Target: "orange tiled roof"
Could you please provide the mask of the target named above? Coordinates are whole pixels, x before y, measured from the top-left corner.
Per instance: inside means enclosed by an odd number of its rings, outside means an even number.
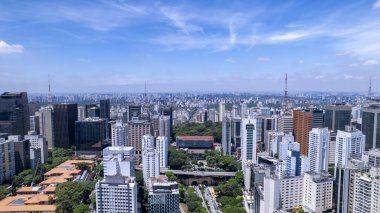
[[[38,194],[40,195],[21,195],[11,196],[7,197],[0,201],[0,212],[55,212],[56,208],[56,205],[36,205],[32,204],[38,201],[47,202],[48,198],[48,195],[44,195]]]

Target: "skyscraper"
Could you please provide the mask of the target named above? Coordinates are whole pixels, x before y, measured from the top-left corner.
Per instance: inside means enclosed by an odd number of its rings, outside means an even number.
[[[96,209],[98,213],[115,212],[124,212],[137,213],[137,198],[138,188],[134,174],[134,160],[133,154],[134,152],[133,147],[108,147],[103,150],[104,180],[97,182],[95,187],[96,195]]]
[[[283,115],[279,116],[278,121],[278,130],[285,133],[293,133],[293,115],[290,113],[284,113]]]
[[[170,137],[168,137],[169,142],[172,141],[173,137],[173,108],[171,107],[167,107],[169,108],[165,108],[163,111],[163,115],[165,116],[169,116],[170,120],[169,122],[170,128]]]
[[[222,126],[222,150],[224,155],[231,155],[231,148],[232,130],[232,123],[230,118],[228,117],[223,117]]]
[[[106,120],[99,118],[87,118],[84,120],[75,122],[75,146],[77,154],[82,153],[100,154],[104,144],[104,140],[106,139],[106,124],[107,126]]]
[[[334,131],[340,130],[344,131],[346,125],[350,125],[351,123],[351,115],[352,107],[348,105],[340,104],[332,104],[334,105],[326,106],[325,110],[324,127],[327,127],[329,130]]]
[[[127,124],[122,123],[121,121],[117,121],[116,123],[111,126],[111,132],[112,146],[127,146],[128,144],[128,129]]]
[[[40,155],[40,159],[35,159],[41,163],[41,164],[45,163],[48,157],[48,145],[46,140],[43,136],[39,135],[34,132],[31,131],[27,133],[29,134],[24,136],[24,138],[30,142],[30,148],[35,148],[39,149]]]
[[[171,137],[171,131],[172,133],[170,122],[170,116],[165,116],[163,115],[159,117],[159,136],[164,136],[168,138],[169,140]]]
[[[39,118],[40,133],[46,140],[48,144],[48,149],[52,149],[56,147],[54,141],[54,135],[53,128],[54,130],[53,123],[53,109],[50,107],[44,107],[39,110],[40,115]]]
[[[156,177],[151,177],[150,181],[152,186],[148,189],[149,193],[148,197],[149,207],[148,212],[151,213],[180,213],[179,205],[180,197],[179,195],[178,184],[177,182],[168,181],[168,178],[165,176],[158,176]]]
[[[219,104],[219,122],[222,122],[223,118],[225,115],[225,103],[224,101],[220,101]]]
[[[70,148],[75,142],[75,121],[77,121],[78,115],[78,113],[77,104],[69,104],[63,103],[65,104],[54,104],[53,107],[54,112],[53,115],[53,123],[54,129],[53,127],[54,137],[54,147],[66,148]]]
[[[128,123],[128,146],[134,147],[135,155],[136,160],[141,160],[142,150],[142,139],[144,135],[152,135],[152,128],[151,123],[146,122],[142,121],[132,121]]]
[[[30,145],[29,140],[24,140],[22,136],[18,135],[11,135],[13,136],[8,136],[8,141],[12,141],[14,145],[15,168],[16,174],[17,174],[25,170],[30,168]]]
[[[7,180],[11,180],[16,173],[15,152],[14,147],[14,143],[11,141],[7,141],[3,138],[0,138],[0,184]]]
[[[14,93],[10,92],[6,92],[0,95],[0,132],[6,132],[10,134],[17,135],[25,135],[29,130],[29,115],[28,98],[26,92]]]
[[[110,117],[110,100],[108,99],[104,99],[106,100],[100,100],[100,118],[108,119],[109,121]]]
[[[362,117],[362,131],[365,136],[366,136],[365,146],[365,150],[367,151],[371,149],[380,148],[380,105],[378,104],[372,104],[372,105],[365,107],[364,106]]]
[[[315,173],[319,173],[322,171],[328,171],[329,151],[329,132],[327,128],[314,128],[310,131],[309,136],[309,148],[308,155],[310,162],[310,171],[317,172]]]
[[[141,115],[142,111],[142,109],[141,105],[129,105],[128,108],[128,121],[134,121],[138,120],[140,115]]]
[[[156,139],[156,148],[158,152],[159,156],[159,160],[160,168],[166,168],[168,165],[168,154],[169,142],[167,137],[163,136],[158,136]]]
[[[144,135],[142,142],[144,144],[143,149],[142,161],[143,165],[143,176],[145,185],[149,188],[150,186],[150,177],[154,177],[159,175],[160,167],[159,157],[159,153],[157,151],[154,146],[154,140],[153,136],[149,135]]]
[[[346,126],[346,127],[345,131],[342,131],[338,130],[336,138],[335,151],[335,170],[339,167],[346,167],[351,159],[361,160],[363,155],[364,151],[365,138],[366,136],[362,134],[362,132],[356,129],[351,126]]]
[[[247,160],[252,160],[255,164],[256,160],[256,129],[255,127],[256,123],[256,119],[248,118],[243,118],[242,121],[242,135],[241,140],[242,154],[241,159],[242,161]]]

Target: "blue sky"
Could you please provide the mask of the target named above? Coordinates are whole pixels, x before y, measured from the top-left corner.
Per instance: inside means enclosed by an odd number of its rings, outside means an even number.
[[[282,91],[284,75],[289,74],[289,92],[310,91],[354,91],[366,93],[368,87],[369,77],[373,79],[375,91],[380,91],[380,65],[380,0],[348,1],[281,1],[277,0],[225,1],[127,1],[117,0],[85,1],[52,1],[2,0],[0,6],[0,89],[12,91],[47,92],[48,73],[51,77],[53,92],[143,92],[145,80],[150,92],[173,92],[190,91],[213,92],[238,91]]]

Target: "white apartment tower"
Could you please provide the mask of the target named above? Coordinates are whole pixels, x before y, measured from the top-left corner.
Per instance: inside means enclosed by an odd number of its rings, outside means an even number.
[[[364,151],[365,141],[365,135],[362,134],[362,132],[350,126],[346,126],[346,131],[342,131],[338,130],[336,138],[335,149],[335,171],[337,167],[345,168],[344,167],[348,164],[351,159],[362,160],[362,156]]]
[[[170,126],[171,128],[170,121],[170,116],[166,116],[162,115],[159,118],[159,136],[164,136],[168,138],[168,140],[171,136],[171,131]]]
[[[333,183],[334,179],[329,173],[325,172],[318,173],[312,172],[306,172],[303,176],[303,205],[305,212],[310,212],[321,213],[332,209],[333,189]]]
[[[26,134],[23,138],[29,140],[30,144],[30,148],[40,149],[40,159],[36,159],[42,164],[45,163],[48,157],[48,145],[46,139],[42,136],[37,134],[33,131],[29,131],[27,136]]]
[[[155,149],[154,144],[154,137],[150,135],[144,135],[142,139],[143,154],[142,158],[143,168],[143,177],[145,184],[149,189],[150,185],[150,177],[154,177],[159,175],[160,167],[160,160],[158,151]]]
[[[169,142],[167,137],[163,136],[158,136],[156,139],[156,148],[159,155],[159,160],[160,168],[167,168],[168,164],[168,152]]]
[[[127,146],[128,142],[128,129],[127,124],[120,122],[122,121],[117,121],[116,123],[111,126],[111,132],[112,146]]]
[[[48,145],[48,149],[52,149],[55,148],[54,144],[53,125],[53,111],[52,107],[44,107],[39,110],[40,115],[39,118],[40,126],[39,124],[40,129],[40,133],[47,141]]]
[[[319,173],[322,171],[327,171],[328,169],[329,153],[329,133],[328,128],[313,128],[309,133],[309,155],[308,157],[310,161],[310,171],[317,172],[315,173]]]
[[[257,137],[256,130],[256,119],[248,118],[243,118],[241,128],[242,132],[241,137],[241,144],[242,152],[241,159],[242,161],[246,160],[250,160],[254,163],[256,163],[257,159],[256,158],[256,135]]]
[[[223,118],[225,114],[225,103],[224,101],[220,101],[219,104],[219,122],[222,122]]]
[[[98,213],[115,212],[126,212],[137,213],[137,198],[138,188],[134,174],[134,147],[108,147],[103,150],[104,176],[104,180],[97,182],[95,187],[96,195],[96,210]]]

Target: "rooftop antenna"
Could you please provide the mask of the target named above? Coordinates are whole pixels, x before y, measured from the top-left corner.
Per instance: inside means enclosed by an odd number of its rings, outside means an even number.
[[[288,112],[289,108],[288,98],[288,94],[287,83],[288,79],[287,76],[287,72],[285,78],[285,83],[284,98],[284,112]]]
[[[51,107],[52,107],[52,103],[51,90],[50,78],[50,74],[48,74],[48,106]]]
[[[367,103],[369,103],[372,99],[372,79],[370,76],[369,87],[367,97]]]
[[[146,105],[147,99],[147,87],[146,82],[145,80],[144,93],[144,101]]]

